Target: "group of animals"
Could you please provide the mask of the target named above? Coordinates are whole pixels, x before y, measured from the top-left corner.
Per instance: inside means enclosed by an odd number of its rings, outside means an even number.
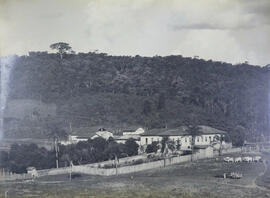
[[[252,156],[254,157],[248,156],[244,156],[246,157],[225,157],[223,160],[226,162],[262,162],[262,157],[260,156]]]

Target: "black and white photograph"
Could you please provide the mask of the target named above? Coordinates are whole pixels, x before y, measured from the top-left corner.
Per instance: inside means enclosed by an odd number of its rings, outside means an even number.
[[[0,198],[265,198],[270,197],[270,0],[0,0]]]

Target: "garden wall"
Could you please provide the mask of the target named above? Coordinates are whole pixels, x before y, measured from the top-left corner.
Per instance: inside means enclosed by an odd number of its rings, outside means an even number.
[[[108,176],[120,174],[125,174],[137,172],[151,169],[160,168],[161,168],[175,164],[187,162],[191,161],[191,155],[186,155],[184,156],[180,156],[168,158],[161,160],[135,165],[126,166],[115,168],[103,169],[105,168],[94,168],[87,166],[84,165],[80,166],[73,166],[72,171],[74,172],[93,175],[99,175]],[[203,151],[197,153],[192,156],[194,161],[195,160],[204,159],[210,157],[205,153],[207,152]]]
[[[129,157],[121,158],[118,159],[118,163],[123,164],[127,163],[140,159],[147,159],[147,154],[142,154],[140,155],[133,156]],[[105,161],[96,163],[88,164],[89,167],[94,167],[99,168],[104,166],[105,165],[113,164],[115,163],[114,160],[107,160],[109,161]]]
[[[79,166],[73,166],[71,171],[84,174],[97,175],[108,176],[120,174],[125,174],[137,172],[156,168],[161,168],[174,164],[180,163],[187,162],[191,160],[191,156],[189,155],[185,155],[187,156],[182,156],[164,159],[165,160],[160,160],[152,162],[144,163],[136,165],[126,166],[115,168],[103,169],[105,168],[94,168],[87,166],[83,165]],[[196,154],[195,156],[202,155],[200,154]]]
[[[37,175],[34,175],[38,177],[42,176],[55,175],[65,174],[70,172],[71,170],[71,168],[69,167],[64,167],[62,168],[57,168],[49,169],[39,170],[35,171],[37,172]]]
[[[160,160],[151,162],[127,166],[123,166],[116,168],[98,168],[100,164],[113,164],[115,161],[108,161],[100,163],[91,164],[83,165],[78,165],[74,166],[55,169],[37,170],[35,176],[38,177],[52,175],[68,174],[72,171],[73,173],[77,173],[93,175],[108,176],[132,173],[147,170],[158,168],[161,168],[175,164],[199,160],[201,159],[212,158],[218,156],[218,152],[214,152],[212,148],[208,147],[207,149],[201,149],[193,155],[186,155],[182,156],[170,157]],[[120,163],[130,162],[131,161],[140,159],[147,158],[147,155],[140,155],[132,157],[126,158],[119,159]],[[226,154],[238,152],[241,152],[241,148],[233,148],[222,151],[222,154]],[[31,174],[24,174],[24,176],[21,174],[13,177],[18,178],[25,179],[33,177]]]
[[[9,172],[0,172],[0,181],[4,181],[15,180],[20,180],[31,179],[32,177],[32,175],[30,174],[13,174]]]
[[[226,154],[233,153],[241,152],[243,150],[240,148],[229,148],[231,149],[223,150],[222,149],[222,154]]]

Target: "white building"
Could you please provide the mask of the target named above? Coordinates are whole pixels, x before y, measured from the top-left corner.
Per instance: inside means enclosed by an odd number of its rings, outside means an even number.
[[[96,134],[90,138],[93,139],[100,137],[105,139],[106,140],[107,140],[111,137],[113,137],[113,133],[112,133],[108,131],[104,128],[100,128]]]
[[[175,145],[180,144],[181,146],[180,150],[187,150],[191,149],[192,140],[192,136],[188,133],[187,129],[188,128],[183,126],[175,129],[162,129],[154,130],[150,131],[146,134],[141,135],[140,140],[140,145],[145,147],[153,142],[161,142],[164,137],[168,137],[168,139],[174,141]],[[200,135],[196,136],[195,139],[195,146],[202,147],[210,146],[211,145],[219,139],[226,134],[226,132],[207,126],[199,126]]]
[[[145,132],[143,128],[137,128],[139,129],[123,130],[123,135],[121,136],[115,136],[114,139],[117,143],[121,143],[124,144],[127,140],[133,138],[131,139],[135,139],[136,142],[139,146],[140,144],[140,139],[141,135]]]
[[[126,135],[139,135],[144,134],[145,130],[143,128],[139,128],[135,130],[124,130],[123,133],[124,137]]]
[[[90,139],[94,139],[98,137],[101,137],[107,140],[111,137],[113,137],[113,134],[105,129],[104,128],[100,128],[95,134],[95,135],[91,137],[92,136],[81,136],[73,135],[69,135],[67,140],[63,140],[59,143],[63,145],[76,144],[81,141],[88,141]]]
[[[137,144],[140,145],[140,137],[139,136],[135,137],[133,137],[126,135],[122,135],[124,136],[118,136],[114,137],[114,139],[117,143],[121,144],[119,143],[125,144],[125,142],[129,139],[134,139]]]
[[[60,141],[60,144],[64,145],[75,144],[76,144],[81,141],[88,141],[86,140],[90,139],[90,137],[84,136],[69,135],[67,140],[64,140]]]

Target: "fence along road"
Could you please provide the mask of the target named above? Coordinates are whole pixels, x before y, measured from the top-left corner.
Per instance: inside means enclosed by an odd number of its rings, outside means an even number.
[[[37,170],[35,175],[27,174],[12,174],[1,178],[0,180],[8,180],[25,179],[29,179],[35,177],[39,177],[52,175],[69,174],[72,172],[74,173],[78,173],[92,175],[108,176],[124,174],[133,173],[146,170],[157,168],[161,168],[175,164],[178,164],[202,159],[211,158],[218,156],[218,152],[206,152],[206,150],[199,150],[201,151],[192,155],[187,155],[167,158],[160,160],[136,165],[124,166],[116,168],[100,168],[99,164],[100,165],[108,164],[113,162],[112,160],[99,163],[82,165],[75,165],[71,167],[55,168],[53,169]],[[232,153],[241,152],[241,148],[233,148],[223,152],[223,154],[227,154]],[[134,156],[133,158],[131,157],[127,158],[126,161],[131,161],[134,159],[140,159],[143,157]],[[125,162],[125,158],[121,158],[121,162]]]

